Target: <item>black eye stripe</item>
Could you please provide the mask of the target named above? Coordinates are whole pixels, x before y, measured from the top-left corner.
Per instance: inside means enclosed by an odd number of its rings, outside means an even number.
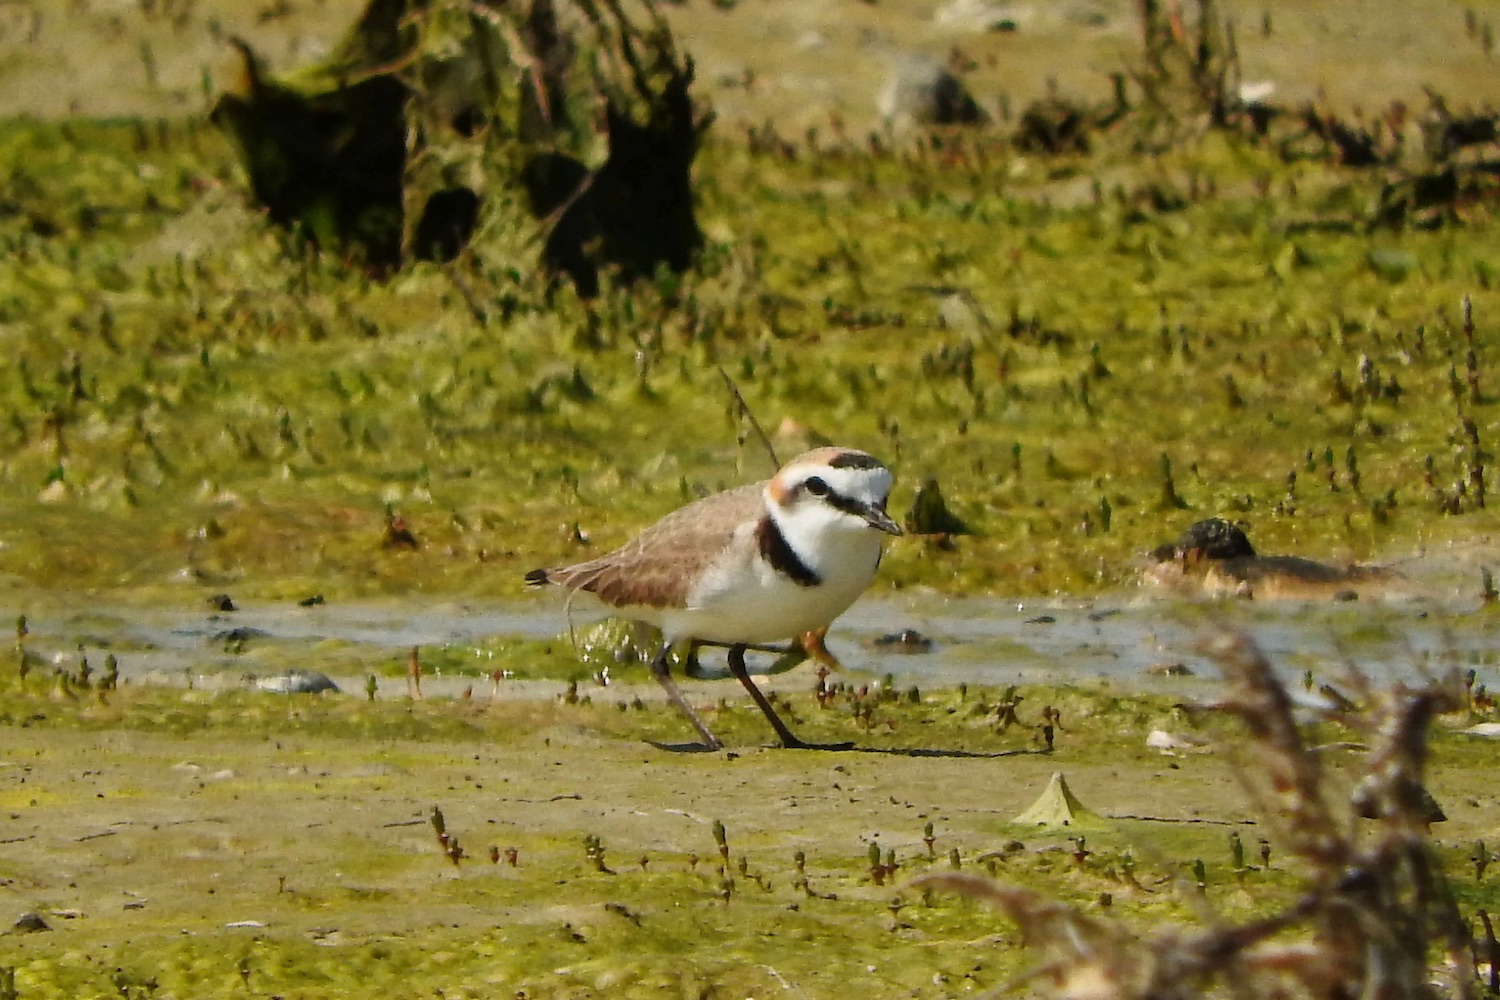
[[[843,512],[863,517],[868,506],[861,501],[831,491],[823,499],[831,506]]]
[[[811,476],[800,485],[808,494],[821,500],[839,511],[863,518],[869,511],[870,505],[861,500],[844,495],[835,490],[826,480],[818,476]]]

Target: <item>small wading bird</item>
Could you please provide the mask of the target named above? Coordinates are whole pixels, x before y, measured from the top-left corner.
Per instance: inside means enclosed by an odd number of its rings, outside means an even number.
[[[650,667],[672,702],[693,725],[708,750],[722,747],[687,702],[669,674],[668,655],[679,640],[728,647],[728,666],[768,719],[784,747],[809,747],[785,725],[746,671],[744,655],[747,648],[783,652],[766,644],[825,627],[846,610],[871,582],[881,556],[881,534],[900,535],[902,530],[885,511],[893,476],[881,462],[861,450],[826,446],[806,453],[785,464],[770,480],[717,493],[676,510],[615,551],[583,563],[529,572],[525,581],[534,586],[557,584],[573,592],[587,592],[623,616],[660,627],[664,640]]]

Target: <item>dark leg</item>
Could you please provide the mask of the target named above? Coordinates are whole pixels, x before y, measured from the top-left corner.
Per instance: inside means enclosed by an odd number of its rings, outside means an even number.
[[[706,749],[711,750],[720,750],[722,745],[712,734],[684,698],[680,690],[670,676],[668,660],[671,648],[670,643],[664,643],[651,665],[652,672],[665,691],[670,701],[688,720],[699,734]]]
[[[749,643],[740,644],[719,642],[708,640],[695,640],[695,646],[710,646],[729,650],[737,647],[742,650],[752,650],[784,656],[792,652],[793,647],[769,644]]]
[[[745,645],[735,645],[730,647],[728,654],[728,663],[731,674],[741,682],[777,733],[783,747],[788,748],[813,748],[813,745],[806,743],[795,736],[779,717],[769,701],[753,682],[748,673],[744,659]]]

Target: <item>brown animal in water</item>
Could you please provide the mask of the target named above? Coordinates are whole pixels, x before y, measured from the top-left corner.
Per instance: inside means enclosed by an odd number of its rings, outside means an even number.
[[[1174,541],[1154,548],[1149,555],[1151,563],[1143,573],[1143,583],[1165,589],[1200,593],[1207,596],[1233,596],[1265,600],[1354,600],[1362,596],[1382,596],[1404,578],[1385,567],[1354,564],[1338,567],[1298,556],[1265,556],[1257,554],[1241,526],[1217,517],[1195,522]]]

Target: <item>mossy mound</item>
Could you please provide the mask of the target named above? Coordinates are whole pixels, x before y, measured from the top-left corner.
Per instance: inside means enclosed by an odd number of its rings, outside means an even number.
[[[584,297],[598,294],[600,267],[614,268],[626,279],[685,269],[703,241],[693,211],[689,169],[709,118],[691,98],[692,63],[678,54],[669,28],[647,0],[628,13],[622,5],[535,0],[526,4],[462,4],[440,0],[372,0],[327,61],[285,77],[271,78],[250,45],[235,39],[245,67],[239,88],[220,97],[212,118],[234,138],[254,196],[274,221],[297,231],[318,247],[338,249],[384,271],[408,260],[452,261],[477,236],[523,235],[508,248],[515,267],[529,268],[538,240],[545,269],[571,279]]]

